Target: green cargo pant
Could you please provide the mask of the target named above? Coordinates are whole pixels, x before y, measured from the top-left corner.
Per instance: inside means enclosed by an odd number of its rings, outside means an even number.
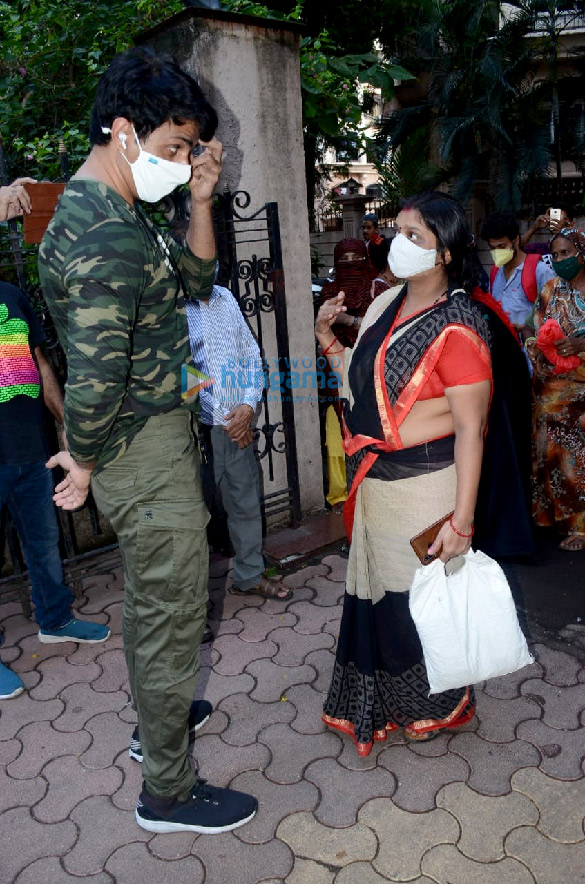
[[[209,518],[201,492],[199,456],[192,431],[190,412],[180,409],[150,418],[122,456],[95,475],[91,485],[98,506],[110,520],[117,534],[123,558],[125,589],[123,628],[125,653],[133,701],[136,707],[143,754],[143,776],[148,790],[153,796],[186,798],[196,779],[188,759],[188,717],[199,670],[199,651],[206,618],[208,587],[208,555],[206,527]]]

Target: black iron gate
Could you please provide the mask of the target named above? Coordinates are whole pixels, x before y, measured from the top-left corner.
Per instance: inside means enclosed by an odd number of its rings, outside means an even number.
[[[250,195],[242,190],[234,193],[227,192],[217,199],[215,209],[215,224],[219,261],[218,282],[228,286],[238,301],[243,314],[255,334],[263,359],[265,355],[265,337],[264,319],[269,314],[274,314],[274,330],[278,372],[282,380],[279,388],[288,392],[280,395],[280,414],[274,415],[278,404],[268,400],[268,384],[264,391],[261,417],[258,421],[256,433],[257,456],[261,463],[267,463],[263,473],[270,483],[274,482],[275,457],[284,454],[286,461],[286,485],[263,495],[263,509],[266,517],[288,512],[291,522],[301,519],[301,510],[293,397],[286,379],[290,376],[290,359],[287,314],[278,209],[277,202],[268,202],[251,215],[244,214],[251,202]],[[267,378],[270,373],[265,361]]]

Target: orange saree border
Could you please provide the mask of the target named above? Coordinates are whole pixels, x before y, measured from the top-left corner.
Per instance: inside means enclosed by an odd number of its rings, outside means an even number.
[[[380,451],[391,451],[403,449],[399,428],[407,416],[436,365],[449,336],[453,332],[463,333],[477,349],[479,355],[488,365],[492,363],[489,347],[473,330],[464,325],[453,323],[447,326],[435,339],[424,353],[412,376],[393,407],[390,402],[384,378],[384,368],[387,349],[390,345],[394,327],[389,330],[376,355],[374,366],[374,383],[380,418],[384,436],[383,440],[359,434],[353,436],[343,420],[343,445],[346,455],[351,456],[367,446],[374,446]],[[343,508],[343,518],[349,540],[351,541],[358,490],[359,486],[379,456],[375,451],[369,451],[365,456],[356,473],[347,499]]]

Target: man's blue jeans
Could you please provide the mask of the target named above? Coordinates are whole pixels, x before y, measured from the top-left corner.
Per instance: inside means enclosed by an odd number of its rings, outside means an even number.
[[[71,603],[74,597],[64,582],[59,546],[59,528],[52,498],[53,492],[52,472],[42,463],[19,465],[0,465],[0,507],[7,504],[21,541],[32,585],[32,598],[36,608],[35,614],[38,625],[44,631],[52,631],[66,624],[71,618]]]

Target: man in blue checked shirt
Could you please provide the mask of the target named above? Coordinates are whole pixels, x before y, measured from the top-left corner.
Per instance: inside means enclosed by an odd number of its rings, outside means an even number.
[[[200,387],[201,419],[205,432],[211,443],[215,482],[220,490],[227,517],[228,530],[235,551],[232,593],[242,595],[256,594],[268,598],[286,601],[292,597],[292,591],[277,579],[265,576],[262,549],[262,530],[258,465],[254,454],[252,421],[264,390],[264,376],[260,350],[242,314],[235,298],[227,288],[215,285],[208,300],[185,301],[193,360],[198,371],[213,379],[213,383]]]

